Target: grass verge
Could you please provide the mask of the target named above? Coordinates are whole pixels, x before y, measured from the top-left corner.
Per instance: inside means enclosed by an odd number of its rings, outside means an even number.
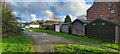
[[[18,35],[13,37],[12,36],[7,38],[3,38],[2,41],[2,51],[3,53],[8,52],[34,52],[32,42],[30,38],[30,37],[27,36],[23,34],[22,35]]]
[[[67,53],[68,54],[81,54],[79,53],[86,54],[104,54],[115,53],[117,53],[111,50],[108,50],[96,47],[93,47],[82,45],[68,44],[59,44],[61,45],[56,45],[55,50],[57,52],[59,52],[59,54],[61,53],[62,54],[66,53],[65,54]]]
[[[104,43],[106,44],[100,44],[103,46],[115,49],[120,50],[120,45],[118,44],[108,43]]]

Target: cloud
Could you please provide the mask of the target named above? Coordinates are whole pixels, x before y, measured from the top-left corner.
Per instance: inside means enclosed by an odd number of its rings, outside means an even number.
[[[82,2],[78,3],[80,2],[73,3],[75,2],[67,2],[67,4],[66,2],[64,6],[58,5],[55,6],[58,13],[59,12],[63,14],[70,14],[76,16],[77,16],[81,15],[86,14],[86,10],[91,6],[89,5],[88,5]]]
[[[32,20],[32,21],[36,21],[37,19],[35,14],[31,14]]]
[[[85,15],[81,15],[77,17],[78,19],[87,20],[86,16]]]
[[[47,10],[46,11],[42,11],[42,13],[40,13],[46,17],[52,17],[52,12]]]
[[[13,10],[12,15],[18,15],[18,13],[14,11]]]
[[[22,19],[20,20],[25,21],[31,21],[32,19],[32,18],[31,14],[22,13],[21,15],[20,15]]]
[[[55,7],[55,11],[53,11],[60,14],[69,15],[70,15],[72,20],[72,21],[76,19],[77,17],[81,16],[86,15],[86,10],[93,5],[89,5],[85,3],[87,2],[83,1],[81,2],[61,2],[63,3],[59,2],[53,3],[52,4],[50,3],[51,6]],[[84,16],[84,18],[85,18],[85,17]]]
[[[63,16],[59,16],[59,21],[64,22],[64,20],[66,16],[62,15]]]
[[[58,17],[60,20],[60,21],[64,19],[65,18],[60,17],[63,16],[70,15],[72,20],[72,21],[77,18],[77,17],[82,15],[86,15],[86,10],[92,5],[90,4],[86,4],[86,1],[84,0],[75,0],[78,2],[72,2],[68,0],[52,0],[52,2],[45,2],[48,0],[33,0],[35,1],[31,0],[30,1],[32,2],[28,2],[28,0],[9,0],[9,4],[10,4],[13,10],[13,11],[17,13],[17,16],[20,16],[23,20],[24,21],[29,21],[33,19],[33,16],[31,16],[32,14],[36,15],[36,19],[39,19],[37,18],[41,19],[45,18],[44,19],[46,18],[47,19],[52,19],[53,17],[52,18],[53,11],[57,17],[58,15]],[[39,16],[35,14],[38,14],[39,12]],[[35,17],[34,18],[35,20]]]

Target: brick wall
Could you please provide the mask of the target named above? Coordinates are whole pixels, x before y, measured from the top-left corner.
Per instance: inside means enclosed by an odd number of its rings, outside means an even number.
[[[119,6],[120,3],[116,2],[95,2],[94,5],[87,10],[87,19],[91,21],[95,20],[96,18],[100,18],[106,20],[117,23],[120,23],[120,4]],[[113,9],[115,10],[115,14],[113,15],[110,14],[110,10]]]

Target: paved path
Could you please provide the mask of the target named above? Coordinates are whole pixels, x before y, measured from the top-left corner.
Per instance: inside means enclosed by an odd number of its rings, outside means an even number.
[[[59,44],[68,44],[66,43],[70,44],[74,44],[83,45],[87,45],[91,46],[102,47],[100,46],[91,44],[83,42],[78,42],[71,40],[69,40],[65,38],[57,36],[54,36],[49,34],[37,32],[34,32],[24,31],[24,33],[31,37],[33,39],[33,43],[35,48],[37,52],[54,52],[54,45]]]

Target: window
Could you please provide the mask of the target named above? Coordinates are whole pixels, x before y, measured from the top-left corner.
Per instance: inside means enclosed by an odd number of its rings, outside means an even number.
[[[112,15],[116,14],[115,13],[114,5],[109,5],[110,13]]]
[[[110,12],[111,15],[115,14],[115,10],[113,9],[111,9]]]

